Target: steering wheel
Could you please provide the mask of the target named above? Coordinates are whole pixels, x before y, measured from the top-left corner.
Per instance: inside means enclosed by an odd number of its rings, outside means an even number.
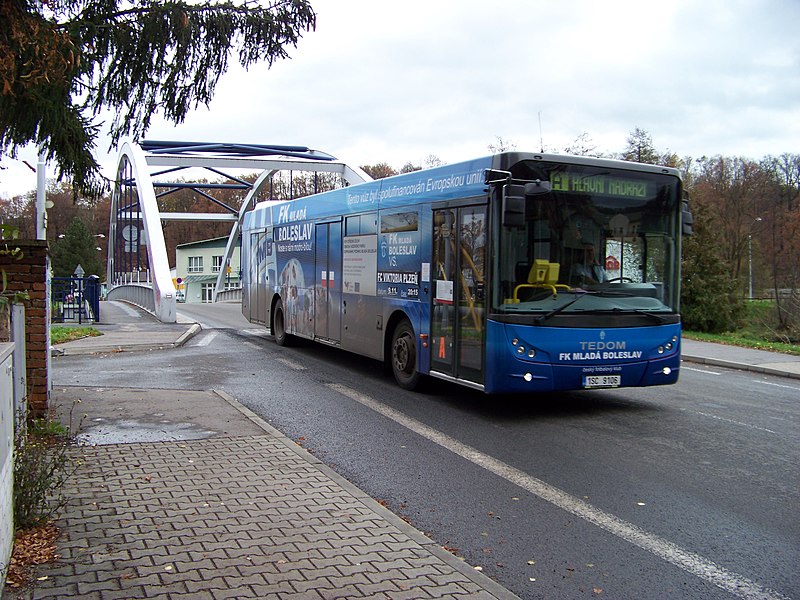
[[[618,282],[633,283],[632,279],[628,277],[617,277],[615,278],[609,279],[606,281],[610,283],[613,282]]]

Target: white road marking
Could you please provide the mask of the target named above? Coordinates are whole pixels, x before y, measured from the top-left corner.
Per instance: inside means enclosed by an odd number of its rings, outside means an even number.
[[[790,600],[787,596],[762,586],[746,577],[730,571],[695,553],[686,550],[669,541],[642,529],[563,491],[477,450],[449,436],[346,386],[330,383],[328,387],[384,416],[461,457],[518,486],[561,509],[598,526],[616,536],[635,545],[676,566],[739,597],[747,599]]]
[[[777,432],[765,428],[750,424],[729,419],[708,413],[686,409],[681,409],[695,414],[706,417],[725,422],[739,426],[775,434],[777,434]]]
[[[213,331],[202,337],[199,341],[192,345],[196,346],[208,346],[215,338],[218,334],[214,331]]]
[[[681,370],[686,370],[691,371],[708,374],[715,375],[721,375],[721,373],[712,371],[694,368],[683,366],[681,366]]]
[[[753,382],[785,389],[795,390],[800,391],[800,387],[795,386],[791,386],[780,384],[759,380],[753,380]]]
[[[250,336],[259,337],[264,338],[270,336],[266,329],[244,329],[240,330],[242,334]]]

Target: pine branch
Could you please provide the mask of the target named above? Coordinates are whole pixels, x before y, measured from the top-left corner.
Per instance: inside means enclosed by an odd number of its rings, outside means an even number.
[[[0,152],[9,153],[30,142],[42,145],[58,165],[60,176],[73,176],[76,186],[90,193],[99,190],[104,183],[92,153],[98,134],[97,114],[108,108],[116,114],[109,128],[113,144],[126,135],[142,136],[154,114],[160,111],[166,119],[179,124],[192,109],[210,102],[220,77],[228,68],[230,55],[237,51],[239,63],[246,68],[260,60],[271,66],[276,60],[288,57],[288,48],[296,45],[304,31],[314,30],[316,16],[307,0],[276,0],[264,7],[250,0],[239,4],[207,1],[195,4],[182,0],[141,0],[120,10],[120,0],[51,0],[47,5],[21,0],[0,3]]]

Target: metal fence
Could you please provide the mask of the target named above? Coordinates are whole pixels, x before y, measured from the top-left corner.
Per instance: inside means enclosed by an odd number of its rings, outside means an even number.
[[[100,293],[101,289],[99,277],[93,275],[85,278],[75,277],[53,277],[51,283],[51,295],[52,299],[51,312],[51,322],[70,323],[98,322],[100,318],[99,309]]]

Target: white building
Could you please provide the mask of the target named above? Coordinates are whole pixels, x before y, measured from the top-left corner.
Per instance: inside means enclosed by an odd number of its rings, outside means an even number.
[[[240,244],[235,245],[229,265],[222,264],[228,237],[222,237],[211,239],[183,244],[176,246],[176,255],[175,278],[179,301],[183,298],[186,302],[193,303],[212,302],[213,293],[220,270],[225,274],[225,282],[224,289],[240,288]]]

